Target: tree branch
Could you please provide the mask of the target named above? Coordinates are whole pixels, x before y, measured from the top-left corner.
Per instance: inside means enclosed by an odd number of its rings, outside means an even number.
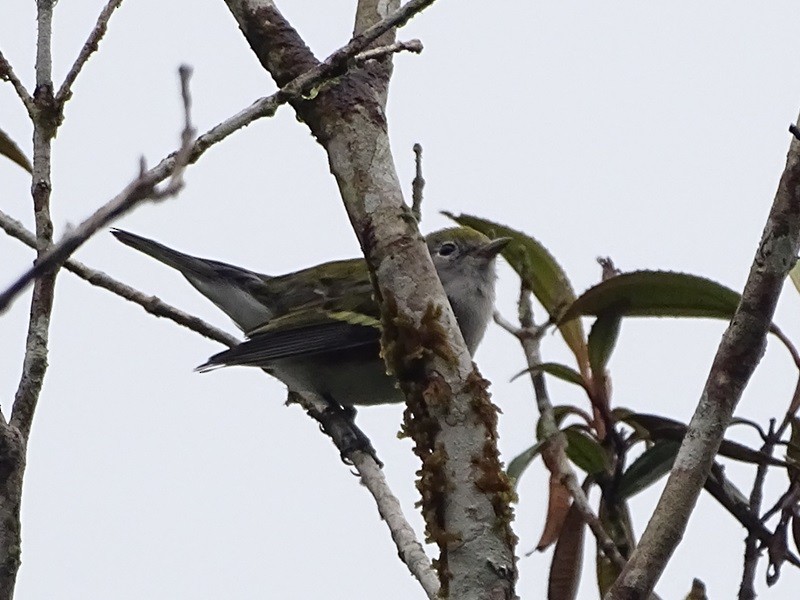
[[[606,596],[606,600],[630,600],[644,598],[653,588],[682,536],[701,489],[709,473],[725,431],[743,391],[763,353],[774,310],[786,275],[795,262],[800,241],[800,212],[796,209],[800,201],[800,141],[793,138],[790,144],[786,165],[739,305],[723,337],[696,410],[685,436],[663,493],[639,544],[622,573]]]
[[[52,309],[56,273],[52,272],[37,280],[33,290],[22,373],[15,395],[9,422],[0,424],[0,600],[12,600],[20,561],[21,531],[20,514],[27,445],[32,419],[41,391],[47,367],[49,328]],[[50,212],[51,178],[51,145],[58,123],[53,117],[51,36],[54,0],[37,0],[37,16],[36,87],[29,110],[33,126],[32,195],[38,257],[42,256],[52,242],[52,222]]]
[[[11,65],[0,50],[0,80],[7,81],[11,83],[27,111],[29,116],[32,118],[34,114],[34,101],[28,91],[16,75]]]
[[[398,555],[421,585],[430,600],[438,600],[439,584],[436,574],[422,546],[416,538],[415,532],[405,518],[400,504],[389,488],[383,472],[369,454],[358,450],[351,455],[352,462],[358,472],[362,482],[375,500],[381,517],[385,521],[398,550]]]
[[[383,306],[384,352],[408,398],[406,431],[415,439],[415,451],[423,460],[420,490],[429,535],[440,545],[438,565],[442,597],[472,598],[513,597],[516,569],[513,551],[516,539],[510,529],[512,488],[500,466],[496,443],[496,408],[490,403],[485,383],[473,366],[425,246],[403,198],[389,146],[384,105],[391,64],[389,57],[340,78],[335,86],[322,87],[312,100],[290,102],[326,152],[349,216],[376,281],[376,296]],[[319,63],[297,33],[269,0],[225,0],[254,52],[280,86]],[[367,44],[430,4],[433,0],[413,0],[384,18],[380,11],[391,10],[390,3],[372,1],[359,3],[355,36],[345,48]],[[475,527],[475,523],[493,523],[492,527]],[[394,38],[378,42],[388,45]]]
[[[50,214],[51,174],[51,142],[58,124],[52,120],[52,67],[51,44],[53,0],[37,0],[37,21],[38,25],[36,67],[36,89],[34,93],[34,115],[32,192],[37,243],[38,260],[43,257],[52,243],[53,226]],[[49,324],[52,310],[55,279],[55,271],[37,280],[33,292],[22,377],[15,395],[10,424],[21,432],[23,439],[27,440],[33,415],[47,367]]]
[[[163,317],[191,330],[205,337],[230,347],[239,343],[238,339],[196,317],[182,311],[166,303],[154,296],[146,294],[113,278],[101,271],[93,269],[82,263],[73,259],[69,259],[63,264],[64,268],[93,285],[99,287],[141,306],[145,311],[158,317]],[[9,235],[21,241],[32,248],[36,249],[36,240],[34,234],[29,231],[18,221],[0,210],[0,227]]]
[[[759,546],[759,538],[756,532],[749,531],[745,543],[744,564],[742,578],[738,594],[738,600],[754,600],[756,596],[754,583],[756,574],[756,569],[761,552]],[[749,510],[756,518],[760,514],[763,497],[763,487],[767,476],[768,465],[766,461],[759,464],[757,470],[749,500]],[[767,456],[772,456],[776,442],[780,439],[775,437],[775,419],[771,419],[767,435],[761,448],[761,452]]]
[[[552,459],[546,462],[552,476],[567,488],[577,508],[592,532],[601,551],[620,569],[624,566],[625,561],[614,542],[605,530],[597,515],[593,511],[586,493],[579,483],[577,476],[566,455],[566,438],[557,426],[543,373],[534,368],[542,363],[540,345],[543,329],[532,322],[529,293],[522,292],[520,299],[522,306],[521,313],[527,322],[521,327],[516,327],[496,312],[494,318],[496,323],[516,338],[522,346],[529,369],[543,428],[543,439],[547,439],[547,446],[545,450]]]
[[[423,46],[420,40],[416,39],[411,39],[413,40],[396,42],[392,44],[366,50],[355,55],[353,60],[356,65],[361,65],[370,60],[385,58],[387,55],[407,51],[418,54],[422,52]]]
[[[413,146],[413,151],[415,155],[415,176],[412,182],[412,202],[411,213],[419,224],[422,219],[422,214],[421,209],[423,198],[424,187],[426,183],[422,173],[422,145],[416,142]]]
[[[309,68],[301,71],[294,77],[288,78],[279,91],[272,95],[258,100],[249,107],[220,123],[199,137],[186,148],[186,165],[195,163],[206,150],[257,119],[274,115],[278,107],[287,102],[315,96],[321,87],[345,73],[353,57],[372,41],[376,40],[391,27],[391,23],[406,22],[415,13],[405,7],[390,15],[387,19],[368,30],[334,53],[323,63],[314,62],[305,63]],[[148,190],[154,190],[157,184],[175,173],[179,158],[178,151],[161,160],[155,167],[148,170],[141,169],[138,177],[119,194],[77,228],[73,230],[41,261],[26,273],[0,296],[0,314],[6,309],[15,296],[22,292],[31,281],[46,270],[62,262],[100,228],[127,212],[144,198],[140,196]],[[413,0],[408,4],[413,4],[417,13],[434,0]]]
[[[439,585],[436,575],[422,546],[417,540],[413,529],[404,516],[399,502],[389,487],[374,454],[358,449],[358,445],[352,443],[354,437],[363,436],[354,424],[352,418],[348,418],[345,411],[332,412],[329,401],[310,395],[302,395],[289,391],[289,403],[299,403],[309,416],[317,421],[336,446],[342,458],[354,466],[363,484],[374,498],[380,515],[385,522],[398,551],[398,555],[415,578],[419,581],[430,600],[437,600]]]
[[[170,171],[164,175],[171,175],[171,180],[164,189],[158,190],[156,186],[161,180],[152,170],[146,171],[142,163],[139,176],[135,179],[116,197],[98,209],[88,218],[64,235],[60,242],[41,253],[33,266],[21,276],[4,292],[0,296],[0,314],[4,311],[10,304],[32,281],[41,279],[45,275],[56,270],[61,264],[96,232],[132,209],[138,204],[147,200],[161,200],[175,195],[183,188],[182,173],[191,156],[194,129],[191,124],[188,85],[191,69],[182,65],[179,70],[185,118],[181,146],[177,152]],[[48,246],[52,241],[52,224],[50,224]]]
[[[71,97],[72,91],[71,89],[77,77],[92,54],[98,50],[99,44],[107,30],[108,23],[113,13],[121,4],[123,0],[109,0],[101,11],[95,25],[66,76],[64,81],[55,96],[56,102],[61,105],[62,110],[65,102]]]

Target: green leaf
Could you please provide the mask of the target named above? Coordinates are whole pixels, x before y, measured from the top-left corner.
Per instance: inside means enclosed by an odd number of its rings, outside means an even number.
[[[738,293],[714,281],[698,276],[682,273],[651,271],[638,271],[622,274],[602,282],[586,291],[566,311],[559,322],[564,323],[583,315],[599,315],[610,310],[615,311],[621,316],[694,317],[705,317],[730,319],[738,305],[740,297]]]
[[[568,458],[577,466],[590,475],[606,471],[608,467],[607,455],[601,445],[593,437],[576,427],[572,426],[563,430],[568,444],[566,451]]]
[[[573,502],[568,512],[561,529],[554,551],[548,578],[548,600],[574,600],[577,596],[582,566],[585,528],[585,520]]]
[[[617,492],[619,498],[624,500],[633,496],[653,484],[671,470],[681,442],[666,440],[662,440],[656,442],[634,461],[623,474]]]
[[[598,374],[603,372],[609,360],[617,341],[619,333],[621,321],[621,315],[611,309],[599,315],[596,320],[591,329],[588,340],[588,348],[589,360],[593,373]]]
[[[0,155],[5,156],[24,169],[29,173],[32,173],[32,167],[28,158],[14,141],[0,128]]]
[[[469,215],[456,215],[444,211],[445,215],[462,225],[471,227],[490,237],[510,237],[511,241],[502,252],[504,258],[520,277],[526,288],[530,290],[545,309],[553,321],[558,320],[563,311],[575,301],[575,292],[565,272],[544,246],[533,238],[523,233],[500,224]],[[582,372],[588,365],[588,360],[585,334],[580,320],[573,323],[562,322],[558,327],[567,345],[573,352]]]
[[[611,502],[603,495],[600,500],[598,511],[598,516],[603,528],[615,544],[620,554],[625,558],[629,557],[636,544],[629,509],[626,502],[621,501]],[[597,546],[596,563],[598,586],[600,592],[600,597],[604,597],[607,591],[616,580],[620,573],[620,569],[601,552],[599,544]]]
[[[681,441],[687,430],[687,426],[675,420],[651,414],[633,412],[626,409],[615,410],[614,413],[618,420],[623,422],[634,428],[637,432],[644,433],[641,437],[655,441],[662,439],[667,439]]]
[[[546,441],[542,440],[533,445],[513,459],[509,464],[506,471],[509,478],[515,487],[520,477],[540,452]]]
[[[524,370],[514,376],[511,380],[511,382],[523,375],[529,373],[543,372],[553,376],[564,381],[578,385],[585,389],[586,385],[581,374],[570,367],[559,363],[541,363],[530,368]]]

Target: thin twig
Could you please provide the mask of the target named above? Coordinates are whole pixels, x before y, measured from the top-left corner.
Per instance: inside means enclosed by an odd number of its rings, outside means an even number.
[[[422,174],[422,146],[418,143],[413,144],[413,151],[415,155],[415,176],[412,182],[412,203],[411,212],[419,224],[422,218],[421,209],[423,198],[423,192],[425,184],[425,180]]]
[[[163,190],[154,190],[152,196],[153,200],[160,200],[174,196],[183,188],[183,173],[189,162],[192,150],[192,143],[196,135],[196,130],[191,121],[191,96],[189,86],[192,70],[188,65],[180,65],[179,70],[179,75],[181,90],[181,95],[184,112],[184,125],[181,135],[181,146],[175,157],[175,164],[169,181]]]
[[[623,272],[616,267],[613,261],[610,257],[597,257],[596,260],[601,267],[602,271],[601,280],[605,281],[621,274]]]
[[[797,412],[800,408],[800,376],[799,376],[788,408],[780,425],[774,435],[776,442],[780,440],[788,427],[790,426]],[[793,356],[797,354],[797,351],[787,338],[785,342]],[[774,332],[778,329],[773,325],[770,331]]]
[[[325,83],[340,76],[347,67],[350,58],[391,28],[401,26],[416,14],[431,4],[435,0],[411,0],[396,11],[351,40],[348,44],[333,53],[323,62],[306,71],[285,85],[276,93],[258,100],[249,107],[220,123],[196,139],[187,150],[187,164],[193,164],[210,147],[257,119],[274,115],[278,107],[291,100],[315,95],[314,90]],[[0,296],[0,314],[5,311],[12,300],[27,287],[35,277],[66,259],[95,232],[128,211],[143,199],[141,195],[145,192],[153,193],[156,185],[174,173],[178,162],[178,151],[163,159],[154,167],[146,171],[142,168],[138,177],[119,194],[61,240],[41,262],[46,261],[46,269],[38,263]]]
[[[109,0],[100,13],[93,29],[92,30],[55,96],[56,102],[62,105],[68,100],[71,95],[71,89],[77,77],[92,54],[98,50],[99,44],[107,30],[108,23],[113,13],[121,4],[123,0]]]
[[[351,459],[361,478],[362,482],[374,498],[381,516],[386,523],[401,559],[415,578],[419,581],[430,600],[438,600],[439,580],[422,545],[416,538],[415,532],[404,516],[400,503],[388,486],[383,472],[369,454],[361,451],[356,451],[351,455]]]
[[[53,2],[42,1],[37,3],[37,38],[35,71],[36,87],[32,120],[33,128],[33,154],[32,195],[37,247],[37,259],[41,259],[52,244],[53,227],[50,210],[51,186],[51,160],[52,140],[55,136],[57,124],[52,120],[52,34]],[[23,439],[27,439],[47,368],[47,362],[50,320],[52,312],[55,281],[55,272],[37,280],[33,290],[22,375],[16,392],[9,424],[19,431]]]
[[[410,0],[383,19],[352,38],[348,44],[330,56],[325,62],[346,60],[360,51],[383,34],[392,29],[402,27],[410,19],[432,4],[436,0]]]
[[[493,319],[496,324],[513,336],[519,339],[519,336],[526,334],[518,327],[504,317],[502,315],[498,310],[493,313]],[[526,332],[530,335],[535,335],[535,332]],[[522,371],[524,373],[524,372],[528,370]]]
[[[0,479],[0,559],[0,598],[13,598],[20,561],[21,533],[22,526],[20,518],[23,480],[30,430],[48,367],[49,335],[53,304],[56,273],[52,272],[36,281],[31,298],[22,370],[8,421],[3,417],[0,426],[0,459],[3,475]],[[52,187],[51,176],[51,159],[52,141],[56,134],[57,122],[52,119],[52,22],[54,1],[40,0],[36,2],[37,31],[34,98],[28,104],[24,95],[20,95],[28,110],[33,127],[33,154],[31,194],[35,227],[37,256],[41,257],[52,243],[52,223],[50,204]],[[4,78],[13,76],[8,63],[4,60]]]
[[[750,531],[745,542],[744,564],[742,578],[738,594],[738,600],[754,600],[756,596],[754,585],[758,561],[761,555],[759,547],[759,536],[754,532]],[[765,461],[759,463],[749,501],[749,510],[754,516],[759,516],[763,497],[763,489],[769,465]],[[775,419],[770,419],[769,429],[765,440],[760,452],[772,457],[775,445],[779,438],[775,438]]]
[[[238,339],[196,317],[182,311],[164,302],[157,297],[145,294],[101,271],[93,269],[82,263],[73,259],[68,259],[64,264],[64,268],[93,285],[102,288],[142,307],[146,311],[154,316],[166,318],[203,336],[230,347],[239,343]],[[36,240],[34,234],[28,230],[18,221],[0,211],[0,227],[9,235],[21,241],[32,248],[36,249]]]
[[[566,438],[556,424],[552,405],[550,401],[543,373],[534,369],[541,361],[540,341],[545,328],[534,325],[528,292],[523,289],[520,295],[520,320],[523,327],[516,327],[497,312],[493,313],[495,322],[518,339],[523,348],[528,366],[531,370],[531,378],[541,419],[544,435],[554,459],[549,466],[554,468],[553,475],[565,486],[572,496],[574,502],[596,539],[598,546],[605,555],[620,569],[624,566],[625,561],[614,542],[605,530],[597,515],[593,511],[586,494],[578,481],[577,475],[567,458],[565,450],[567,445]]]
[[[28,115],[32,118],[35,113],[35,107],[34,100],[25,87],[16,75],[11,65],[0,51],[0,80],[7,81],[11,83],[27,111]]]
[[[774,536],[774,532],[769,530],[758,516],[750,510],[749,501],[735,485],[725,476],[723,468],[715,462],[711,473],[704,484],[704,489],[747,530],[749,535],[754,535],[761,541],[764,546],[768,546]],[[790,553],[787,557],[788,561],[795,566],[800,567],[800,558]]]
[[[790,353],[794,362],[796,367],[800,370],[800,353],[791,341],[776,324],[771,324],[770,328],[770,332],[774,334],[784,345]]]
[[[406,51],[419,54],[423,51],[423,43],[418,39],[413,39],[408,41],[399,41],[389,45],[369,49],[355,55],[352,60],[357,65],[361,65],[369,60],[384,58],[385,56]]]
[[[769,560],[766,575],[767,586],[773,586],[779,578],[782,566],[787,560],[791,562],[792,554],[788,547],[788,529],[800,500],[800,482],[794,477],[788,489],[781,497],[779,502],[780,518],[774,534],[767,545]],[[764,520],[768,518],[765,513]]]
[[[391,490],[374,455],[354,448],[351,443],[354,424],[345,417],[345,412],[332,413],[328,402],[321,398],[311,395],[304,396],[289,392],[289,403],[299,403],[310,417],[319,422],[323,430],[331,439],[338,448],[343,459],[351,463],[356,470],[362,482],[375,500],[379,513],[387,525],[400,557],[414,577],[420,582],[430,600],[438,599],[439,583],[438,578],[421,544],[416,538],[415,532],[403,514],[400,503]],[[365,437],[363,433],[359,431],[360,435]]]
[[[194,135],[189,113],[188,82],[190,70],[182,66],[179,71],[185,115],[181,146],[177,153],[171,169],[172,179],[162,191],[156,187],[160,180],[152,175],[152,171],[141,171],[138,177],[125,188],[123,192],[97,210],[92,215],[66,234],[58,244],[51,246],[45,254],[39,257],[33,266],[13,283],[7,290],[0,295],[0,313],[8,307],[11,301],[33,281],[44,274],[54,270],[95,233],[145,200],[161,200],[175,195],[182,187],[181,173],[190,157],[192,148],[191,141]]]

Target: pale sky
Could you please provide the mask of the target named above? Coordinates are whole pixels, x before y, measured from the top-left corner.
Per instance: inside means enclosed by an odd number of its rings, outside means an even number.
[[[414,141],[425,150],[424,231],[447,225],[439,210],[472,213],[513,226],[539,239],[563,265],[578,292],[598,282],[597,255],[610,255],[621,270],[668,269],[703,275],[741,290],[784,164],[790,124],[800,109],[796,2],[625,3],[440,1],[400,31],[400,39],[421,38],[423,54],[397,56],[389,103],[390,129],[398,171],[410,191]],[[57,286],[49,369],[31,437],[23,503],[23,551],[17,598],[26,599],[423,598],[422,590],[401,563],[369,495],[341,462],[335,449],[298,407],[284,407],[284,386],[254,369],[236,368],[200,375],[192,371],[220,346],[62,272]],[[193,67],[194,122],[203,131],[274,90],[221,0],[128,0],[113,18],[107,38],[79,79],[54,146],[53,211],[57,235],[118,193],[135,175],[140,154],[152,165],[176,147],[180,124],[176,69],[183,61]],[[323,152],[287,106],[273,119],[259,121],[212,150],[186,172],[187,189],[176,199],[142,207],[115,224],[190,253],[278,274],[359,252]],[[710,320],[626,320],[611,365],[615,405],[689,420],[725,324]],[[687,534],[656,589],[665,599],[684,597],[694,576],[705,581],[711,598],[734,598],[741,576],[744,530],[704,492]],[[476,359],[502,409],[500,447],[506,462],[533,442],[536,413],[529,381],[507,382],[525,363],[516,341],[492,326]],[[75,257],[230,331],[236,328],[176,273],[101,233],[82,248]],[[363,408],[357,420],[376,446],[391,485],[419,532],[414,473],[418,466],[409,441],[396,439],[403,406]],[[349,40],[355,3],[285,0],[277,4],[320,58]],[[787,352],[773,341],[736,413],[763,423],[784,413],[797,377]],[[34,2],[9,0],[0,5],[0,47],[27,86],[33,84]],[[59,84],[104,3],[94,0],[59,0],[55,14],[54,73]],[[28,294],[0,318],[0,401],[6,416],[19,378],[28,308]],[[546,473],[538,461],[520,482],[516,525],[520,557],[537,543],[546,507]],[[0,208],[32,226],[29,180],[21,169],[0,159]],[[525,599],[545,598],[550,551],[520,559],[517,593]],[[30,127],[10,85],[0,85],[0,125],[30,154]],[[0,288],[27,268],[33,253],[17,241],[0,235]],[[760,598],[785,598],[800,587],[800,572],[787,565],[776,588],[766,589],[763,560],[757,581]],[[799,344],[798,294],[788,285],[775,321]],[[630,502],[639,536],[662,488],[659,484]],[[508,317],[514,316],[517,279],[503,264],[498,305]],[[596,598],[593,540],[588,536],[581,599]],[[550,380],[552,401],[588,406],[576,389]],[[725,461],[728,475],[748,494],[755,468]],[[556,334],[543,342],[545,360],[574,363]],[[786,476],[775,472],[768,485],[767,506],[785,489]],[[751,432],[735,427],[732,438],[757,444]]]

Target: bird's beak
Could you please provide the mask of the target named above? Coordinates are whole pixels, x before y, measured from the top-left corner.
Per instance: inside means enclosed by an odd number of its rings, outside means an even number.
[[[502,237],[490,241],[478,249],[476,254],[487,259],[493,259],[504,249],[511,240],[509,237]]]

